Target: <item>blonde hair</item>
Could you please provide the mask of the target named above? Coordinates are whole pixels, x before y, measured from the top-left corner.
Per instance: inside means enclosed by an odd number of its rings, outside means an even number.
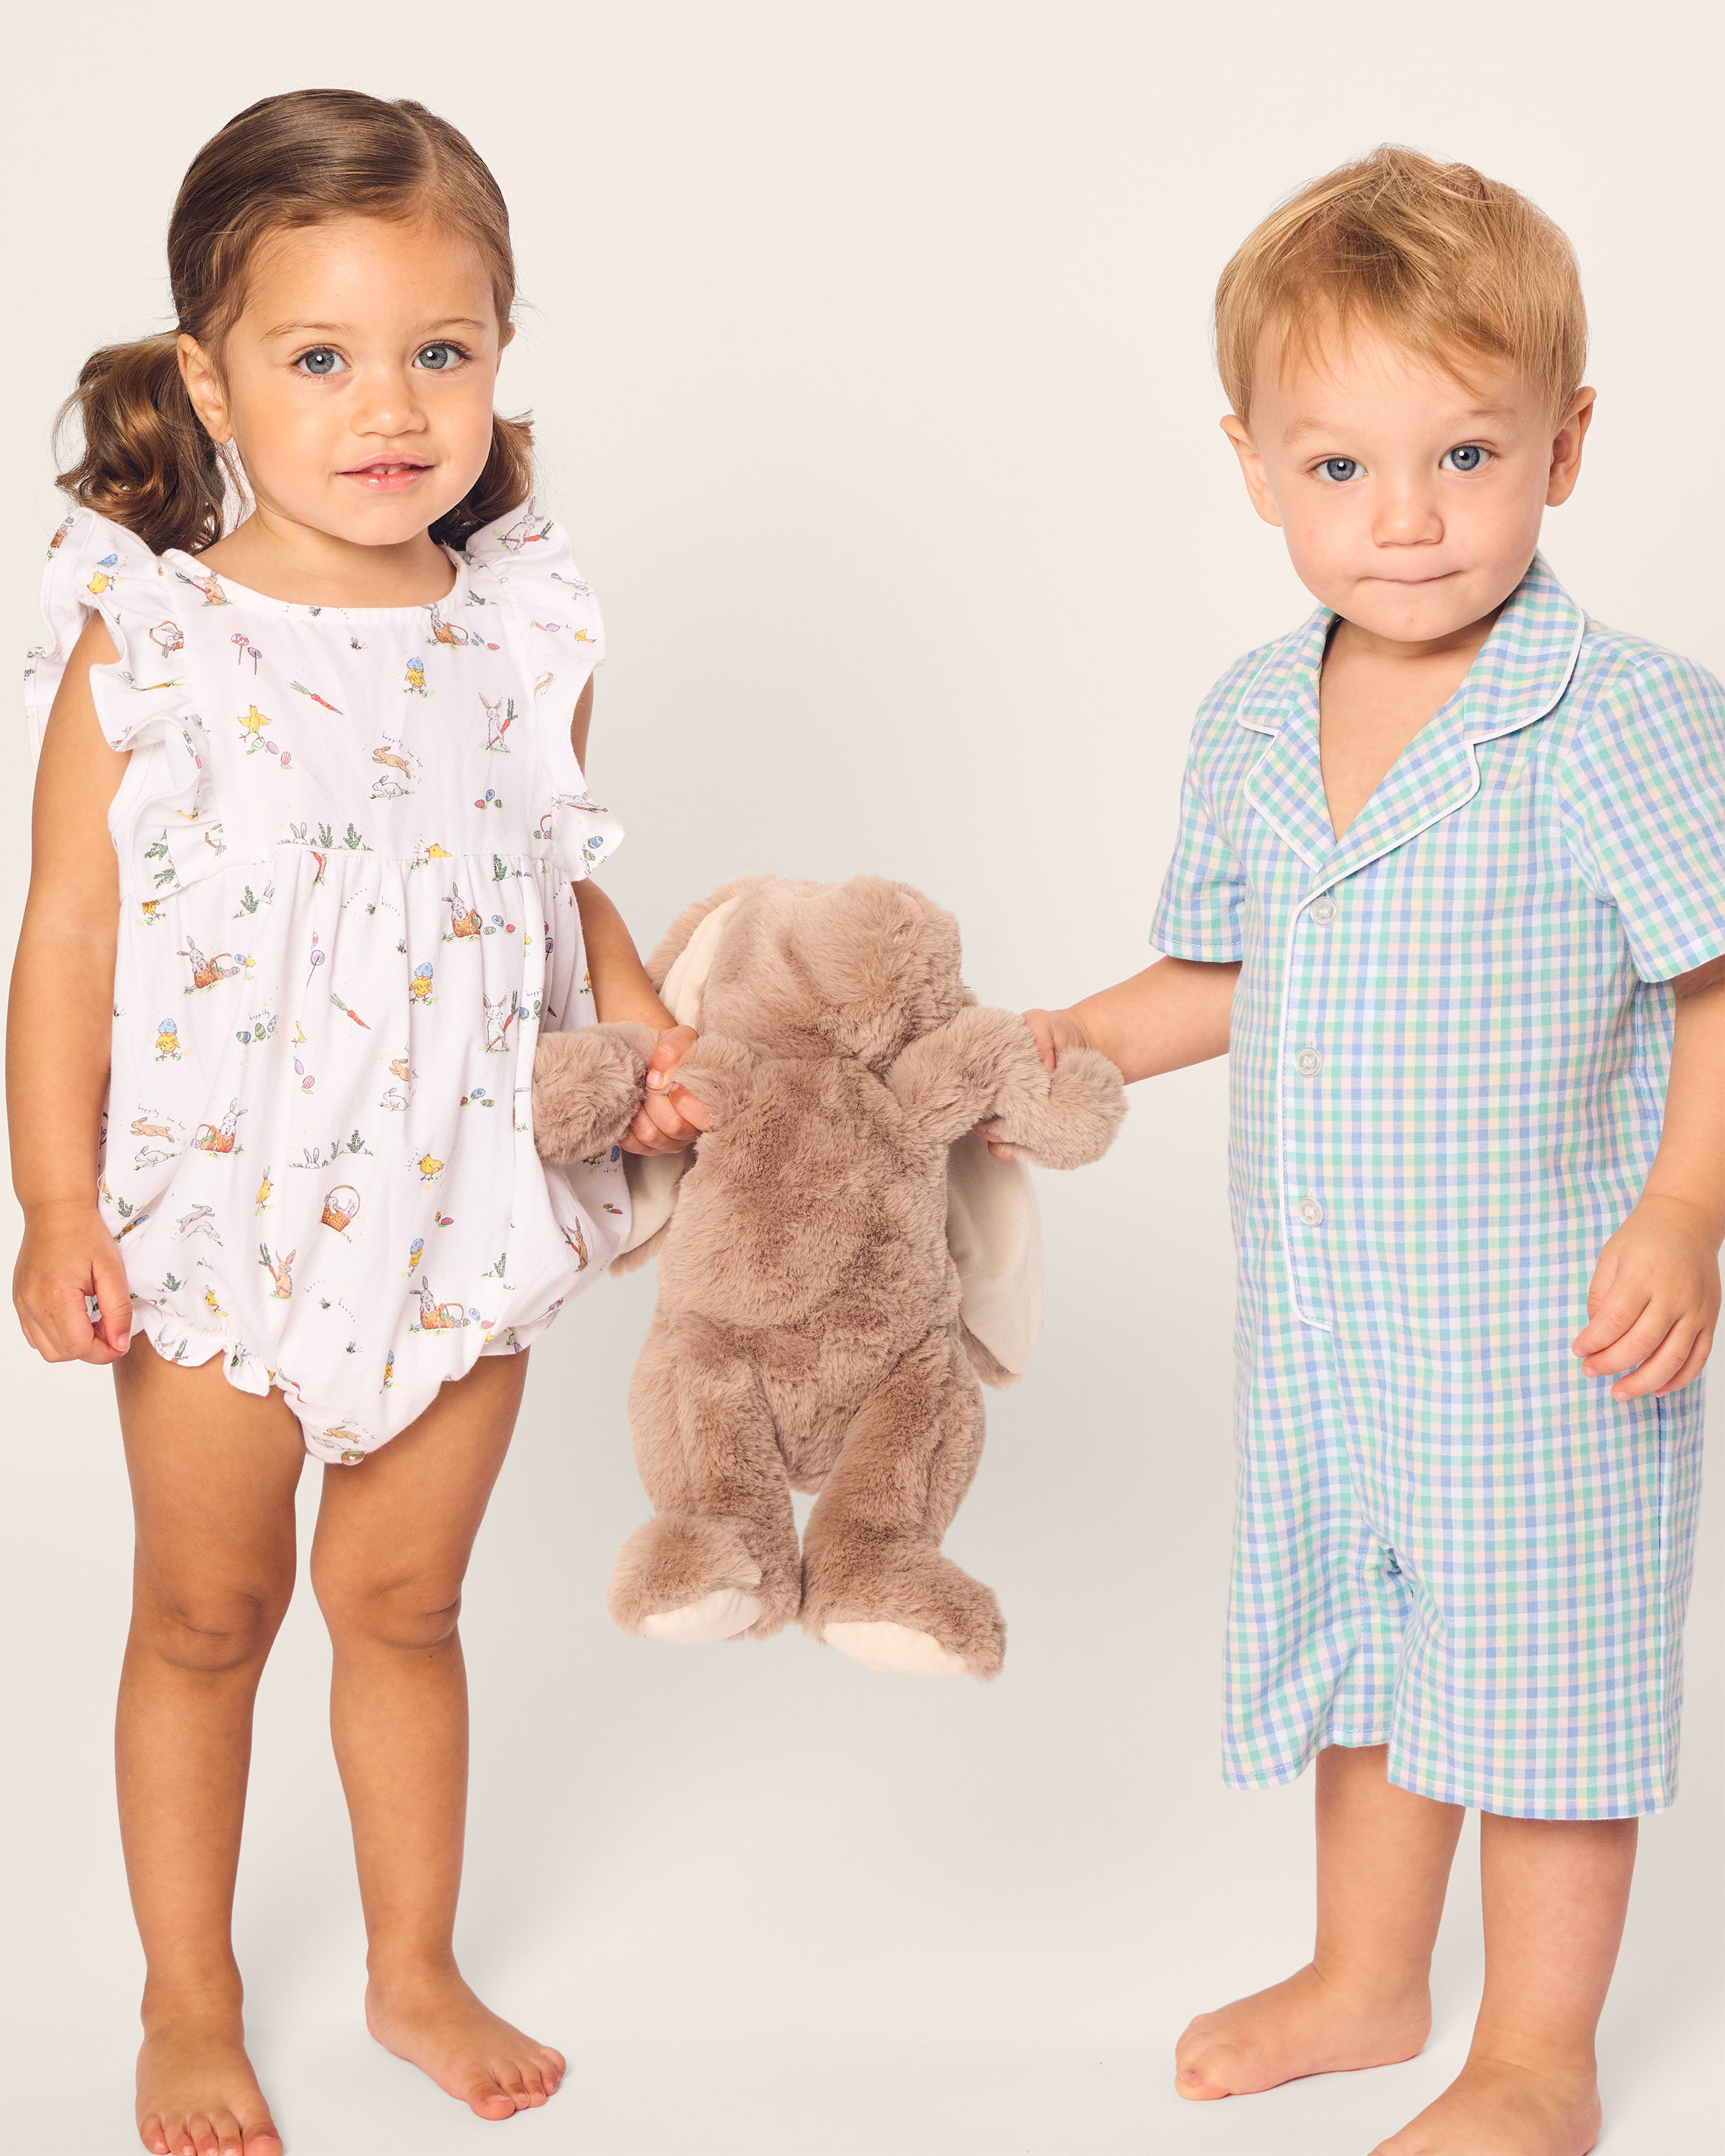
[[[1507,362],[1539,388],[1553,413],[1562,410],[1581,382],[1588,341],[1585,309],[1574,254],[1563,231],[1522,195],[1463,163],[1444,164],[1405,146],[1386,145],[1302,187],[1255,228],[1224,270],[1215,291],[1216,366],[1235,412],[1246,419],[1266,332],[1277,365],[1292,351],[1314,357],[1326,333],[1369,325],[1464,379],[1466,359]]]
[[[182,181],[169,223],[167,254],[176,330],[97,351],[86,362],[57,424],[77,412],[82,428],[82,454],[57,480],[76,501],[133,531],[157,553],[173,547],[195,553],[222,536],[229,474],[223,451],[198,422],[179,372],[177,336],[187,332],[218,364],[223,339],[244,310],[249,273],[261,244],[279,233],[354,214],[405,221],[419,216],[476,245],[489,273],[500,324],[508,324],[515,298],[515,272],[506,206],[490,169],[458,130],[413,100],[386,100],[347,90],[307,90],[265,98],[231,119],[196,155]],[[432,537],[459,547],[473,531],[525,501],[533,486],[530,422],[494,415],[490,455],[469,495],[431,527]]]

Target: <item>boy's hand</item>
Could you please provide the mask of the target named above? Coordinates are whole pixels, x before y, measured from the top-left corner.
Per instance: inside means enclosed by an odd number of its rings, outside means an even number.
[[[1021,1014],[1034,1039],[1041,1062],[1049,1071],[1054,1070],[1058,1050],[1090,1047],[1093,1045],[1084,1026],[1070,1010],[1049,1011],[1034,1008]],[[990,1138],[988,1150],[996,1158],[1008,1160],[1017,1157],[1016,1150],[1011,1146]],[[977,1127],[986,1137],[987,1125]]]
[[[1588,1296],[1589,1323],[1571,1344],[1589,1377],[1623,1374],[1611,1388],[1612,1398],[1621,1400],[1676,1391],[1699,1375],[1710,1352],[1721,1304],[1718,1240],[1702,1210],[1674,1197],[1645,1195],[1601,1251]]]
[[[698,1039],[694,1028],[676,1025],[662,1032],[647,1069],[645,1099],[622,1142],[624,1152],[655,1156],[682,1151],[702,1132],[712,1127],[712,1119],[701,1102],[685,1089],[671,1084],[668,1074],[685,1057]]]
[[[112,1237],[95,1206],[80,1202],[40,1206],[29,1211],[14,1276],[14,1303],[28,1342],[51,1363],[76,1359],[93,1364],[110,1364],[127,1352],[131,1330],[131,1308],[124,1267]],[[100,1305],[100,1319],[92,1324],[85,1303],[92,1296]]]

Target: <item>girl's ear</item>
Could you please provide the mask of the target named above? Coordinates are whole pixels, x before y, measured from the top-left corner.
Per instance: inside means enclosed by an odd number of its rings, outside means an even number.
[[[511,321],[506,321],[501,327],[500,336],[500,352],[511,343],[516,335],[516,325]]]
[[[223,445],[232,439],[232,429],[228,419],[225,398],[215,367],[199,344],[187,333],[181,333],[177,341],[181,377],[198,418],[213,441]]]

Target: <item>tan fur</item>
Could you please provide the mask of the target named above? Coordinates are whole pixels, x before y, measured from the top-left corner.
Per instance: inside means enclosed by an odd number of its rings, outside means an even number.
[[[677,1077],[714,1115],[661,1236],[660,1302],[631,1386],[630,1416],[639,1467],[656,1515],[624,1544],[608,1596],[614,1619],[629,1630],[725,1590],[747,1591],[757,1637],[797,1619],[818,1639],[829,1625],[887,1622],[930,1635],[978,1677],[999,1672],[1005,1630],[993,1593],[942,1555],[939,1544],[974,1473],[984,1435],[976,1346],[966,1335],[945,1229],[947,1147],[978,1122],[1043,1165],[1070,1167],[1101,1157],[1125,1111],[1120,1073],[1100,1054],[1069,1051],[1050,1074],[1017,1014],[978,1006],[961,983],[957,923],[909,886],[863,876],[829,887],[760,877],[734,882],[681,915],[649,963],[660,984],[701,919],[727,896],[743,901],[726,921],[706,983],[701,1036]],[[639,1102],[650,1036],[637,1027],[600,1026],[541,1039],[534,1082],[536,1132],[546,1158],[584,1157],[620,1137]],[[819,1492],[800,1551],[789,1496],[793,1488]]]

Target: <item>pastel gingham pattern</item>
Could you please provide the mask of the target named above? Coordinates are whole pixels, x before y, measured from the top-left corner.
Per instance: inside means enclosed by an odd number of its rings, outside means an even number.
[[[1537,557],[1458,693],[1417,737],[1339,842],[1332,835],[1318,761],[1317,682],[1330,613],[1238,663],[1200,711],[1186,774],[1182,829],[1151,937],[1168,955],[1243,964],[1233,1014],[1230,1200],[1241,1274],[1237,1341],[1238,1515],[1227,1650],[1224,1774],[1237,1787],[1290,1780],[1322,1745],[1388,1743],[1391,1779],[1426,1796],[1525,1817],[1608,1818],[1662,1809],[1675,1794],[1681,1642],[1698,1487],[1702,1389],[1621,1404],[1570,1354],[1599,1250],[1635,1203],[1657,1145],[1671,1039],[1674,977],[1725,952],[1725,691],[1687,661],[1588,621]]]

